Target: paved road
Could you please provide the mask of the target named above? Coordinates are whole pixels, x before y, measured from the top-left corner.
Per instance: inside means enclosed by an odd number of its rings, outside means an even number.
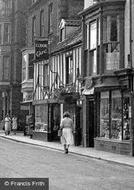
[[[134,168],[129,167],[106,162],[101,160],[97,160],[79,156],[69,154],[67,155],[63,154],[62,152],[54,151],[48,149],[11,141],[6,139],[0,139],[0,177],[49,177],[50,185],[50,190],[134,190]]]

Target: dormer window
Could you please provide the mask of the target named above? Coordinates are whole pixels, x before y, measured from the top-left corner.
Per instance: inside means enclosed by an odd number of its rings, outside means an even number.
[[[65,21],[66,20],[62,19],[60,25],[59,24],[60,32],[60,40],[59,38],[60,42],[61,42],[65,40],[66,35],[64,34],[66,34],[65,29]]]
[[[32,0],[32,4],[36,3],[38,1],[36,0]]]

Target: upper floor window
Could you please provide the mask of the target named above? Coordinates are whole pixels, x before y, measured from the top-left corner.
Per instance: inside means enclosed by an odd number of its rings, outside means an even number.
[[[34,43],[36,35],[36,19],[35,15],[32,19],[32,43]]]
[[[60,32],[59,35],[59,40],[61,43],[64,39],[65,41],[66,35],[66,29],[65,25],[66,23],[64,19],[62,19],[59,25]]]
[[[43,69],[43,84],[44,88],[46,86],[48,86],[49,80],[48,68],[48,64],[44,64]]]
[[[40,13],[40,36],[43,37],[44,36],[45,28],[44,15],[44,11],[43,9]]]
[[[73,59],[72,55],[68,56],[66,58],[66,84],[69,84],[73,82]]]
[[[22,56],[22,81],[25,81],[26,79],[26,73],[27,59],[27,55],[26,54]]]
[[[89,50],[89,74],[92,75],[96,74],[98,73],[99,59],[99,52],[100,38],[99,40],[100,36],[100,24],[99,20],[99,19],[92,22],[87,25],[87,47]]]
[[[12,0],[0,0],[0,16],[9,16],[11,14],[12,10]]]
[[[105,71],[111,71],[119,69],[120,55],[120,50],[119,33],[119,25],[120,27],[119,21],[119,17],[118,15],[116,16],[108,16],[104,18],[103,23],[103,31],[104,31],[103,35],[104,53]]]
[[[8,56],[4,56],[3,59],[3,80],[6,81],[10,79],[9,77],[9,73],[11,72],[9,72],[10,64],[10,57]]]
[[[33,79],[34,69],[33,61],[34,59],[34,54],[32,53],[33,54],[29,54],[29,58],[28,67],[28,79]]]
[[[2,44],[2,24],[0,24],[0,44]]]
[[[4,32],[3,43],[9,43],[10,41],[10,24],[8,23],[4,23]]]
[[[49,6],[49,21],[48,28],[50,34],[52,31],[52,16],[53,8],[53,4],[52,2]]]

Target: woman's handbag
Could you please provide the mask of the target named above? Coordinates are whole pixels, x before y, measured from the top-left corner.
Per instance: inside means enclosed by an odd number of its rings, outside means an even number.
[[[62,135],[62,130],[60,128],[58,131],[58,136],[61,137]]]

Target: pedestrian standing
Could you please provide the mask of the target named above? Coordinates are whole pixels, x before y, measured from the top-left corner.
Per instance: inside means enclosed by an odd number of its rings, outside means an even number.
[[[9,135],[11,131],[11,119],[8,114],[7,114],[5,118],[5,135]]]
[[[61,120],[60,129],[62,130],[61,141],[61,142],[64,146],[64,151],[67,155],[69,147],[69,146],[74,144],[73,131],[73,121],[70,117],[70,116],[69,112],[65,112],[63,115],[63,119]]]
[[[13,116],[12,121],[12,129],[14,134],[16,135],[17,127],[17,117],[15,116]]]

